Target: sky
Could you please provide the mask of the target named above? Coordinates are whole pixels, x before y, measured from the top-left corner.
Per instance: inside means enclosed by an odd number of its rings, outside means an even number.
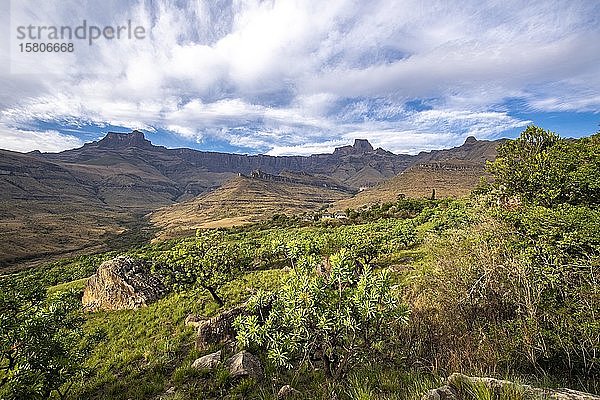
[[[156,145],[253,154],[287,155],[325,153],[361,137],[392,152],[409,154],[461,145],[469,135],[479,139],[514,138],[531,123],[569,137],[582,137],[600,130],[600,1],[417,1],[299,0],[295,1],[215,0],[210,1],[30,0],[1,0],[0,13],[0,148],[24,152],[35,150],[54,152],[77,147],[104,136],[108,131],[127,132],[138,128]],[[132,37],[84,39],[19,38],[19,26],[81,26],[84,19],[87,27],[143,26],[144,39]],[[30,53],[20,51],[22,44],[33,43],[74,43],[74,52]]]

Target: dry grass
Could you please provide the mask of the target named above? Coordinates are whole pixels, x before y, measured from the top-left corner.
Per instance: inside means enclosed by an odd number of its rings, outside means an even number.
[[[281,213],[291,215],[319,209],[341,199],[350,197],[349,193],[343,191],[303,184],[284,182],[275,182],[244,177],[235,177],[216,190],[199,196],[191,200],[163,208],[151,214],[150,221],[161,231],[156,235],[160,240],[186,235],[198,228],[217,227],[227,227],[241,225],[271,218],[274,214]]]
[[[333,205],[332,210],[358,209],[362,206],[386,202],[395,202],[400,194],[413,198],[419,198],[430,197],[434,188],[436,198],[459,198],[468,195],[474,187],[478,184],[480,177],[486,175],[483,166],[465,165],[464,169],[438,168],[414,166],[392,178],[372,188],[364,190],[352,198],[340,200]]]

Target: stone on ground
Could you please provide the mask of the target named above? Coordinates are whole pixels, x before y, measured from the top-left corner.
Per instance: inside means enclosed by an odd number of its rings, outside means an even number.
[[[229,371],[231,377],[235,378],[242,377],[247,377],[257,379],[263,376],[263,370],[259,359],[249,352],[244,350],[234,355],[226,361],[226,365]]]
[[[152,274],[148,263],[128,257],[120,256],[102,263],[96,272],[88,281],[84,289],[82,301],[84,308],[89,311],[133,309],[146,306],[166,295],[166,290],[159,276]]]

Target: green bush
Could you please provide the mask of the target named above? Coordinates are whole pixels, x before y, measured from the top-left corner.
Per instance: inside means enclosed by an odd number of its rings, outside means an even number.
[[[164,276],[168,284],[180,288],[184,288],[197,285],[208,291],[212,297],[220,306],[225,305],[218,290],[225,284],[249,268],[253,259],[253,255],[249,249],[232,242],[225,241],[222,233],[216,231],[216,234],[198,235],[196,240],[180,242],[170,249],[161,253],[156,259],[155,271]]]
[[[489,167],[495,178],[495,185],[504,196],[516,196],[526,203],[550,207],[563,203],[578,205],[600,205],[600,138],[600,134],[580,139],[561,139],[555,133],[530,125],[517,140],[510,140],[499,146],[497,159]]]
[[[80,301],[75,292],[60,292],[47,298],[45,288],[30,280],[16,283],[3,278],[0,282],[0,399],[46,399],[55,394],[61,398],[66,398],[73,383],[82,380],[90,371],[82,365],[100,337],[98,333],[86,335],[82,329],[83,319]]]
[[[386,272],[374,272],[369,265],[360,263],[352,252],[344,249],[324,260],[312,254],[300,258],[283,287],[275,293],[260,292],[250,300],[248,307],[254,314],[247,317],[239,317],[236,322],[237,340],[242,347],[257,346],[266,351],[268,359],[276,365],[288,368],[320,363],[328,377],[335,379],[341,378],[356,365],[376,359],[386,350],[386,345],[390,338],[390,326],[407,321],[408,312],[392,291],[389,277]]]

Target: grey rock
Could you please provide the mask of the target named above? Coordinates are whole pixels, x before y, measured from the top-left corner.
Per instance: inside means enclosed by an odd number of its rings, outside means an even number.
[[[196,348],[200,350],[205,350],[212,344],[221,343],[235,338],[235,331],[233,327],[233,322],[239,315],[243,315],[246,311],[245,304],[226,311],[212,318],[200,321],[197,322],[198,330],[197,329]]]
[[[151,273],[149,264],[143,261],[121,256],[102,263],[94,275],[88,280],[84,289],[82,300],[84,309],[88,311],[132,309],[146,306],[164,296],[167,292],[160,277]]]
[[[213,369],[217,367],[220,362],[221,358],[221,351],[219,351],[203,356],[197,359],[192,363],[192,367],[196,369]]]
[[[436,389],[429,390],[422,398],[422,400],[458,400],[457,393],[455,389],[450,386],[446,385]]]
[[[226,365],[229,371],[231,377],[235,378],[242,377],[248,377],[256,379],[260,379],[263,374],[262,366],[258,358],[249,352],[244,350],[234,355],[226,361]]]
[[[485,377],[471,377],[458,373],[454,373],[448,379],[448,386],[454,389],[459,395],[456,399],[461,400],[460,394],[466,385],[478,385],[487,387],[492,392],[495,397],[500,398],[507,392],[519,392],[523,394],[525,398],[552,400],[600,400],[600,396],[564,388],[556,389],[542,388],[538,388],[528,385],[524,385],[508,381]],[[424,399],[434,399],[432,396]]]
[[[600,400],[600,396],[594,395],[587,393],[581,392],[566,388],[558,388],[560,389],[555,389],[545,393],[546,398],[560,400]]]
[[[278,392],[277,397],[279,399],[283,399],[288,398],[300,393],[300,392],[291,386],[289,385],[283,385]]]

